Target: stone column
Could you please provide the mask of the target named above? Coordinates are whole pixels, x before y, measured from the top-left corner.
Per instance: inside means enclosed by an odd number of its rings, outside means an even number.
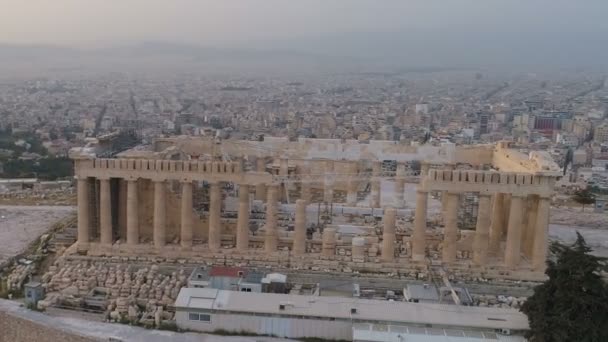
[[[289,171],[288,164],[288,159],[286,158],[281,158],[279,161],[279,176],[281,176],[287,178],[288,176]],[[283,202],[286,202],[288,198],[289,182],[288,184],[287,180],[283,180],[280,191],[280,197]]]
[[[139,205],[137,180],[128,180],[127,183],[127,245],[135,245],[139,244],[139,214],[138,209]]]
[[[210,188],[209,193],[210,197],[209,214],[208,244],[211,251],[218,251],[221,247],[221,221],[220,217],[221,213],[221,186],[220,182],[210,183]]]
[[[79,245],[86,246],[90,241],[90,222],[89,203],[90,199],[89,197],[90,193],[89,189],[89,185],[87,177],[83,177],[79,176],[77,182],[77,190],[78,212],[78,225],[77,234],[78,232],[77,240]]]
[[[475,265],[485,266],[487,258],[489,243],[490,216],[491,212],[491,199],[489,194],[479,193],[478,213],[473,248],[473,257]]]
[[[111,245],[113,241],[112,234],[112,222],[111,201],[110,178],[106,178],[100,180],[100,240],[101,244]]]
[[[322,236],[322,257],[332,258],[335,256],[336,240],[336,230],[333,228],[324,228]]]
[[[534,238],[533,249],[532,265],[534,269],[540,271],[544,270],[546,266],[545,262],[547,253],[547,240],[549,219],[550,207],[550,199],[545,197],[540,197],[538,200],[538,213],[536,218],[536,222]]]
[[[293,245],[292,250],[294,255],[301,255],[305,253],[306,249],[306,211],[307,201],[300,199],[296,201],[295,222],[294,232],[293,239]]]
[[[405,165],[402,163],[398,163],[397,165],[395,181],[395,204],[399,209],[405,206],[404,196],[405,180]]]
[[[304,165],[301,170],[300,175],[301,180],[300,185],[301,192],[299,197],[307,202],[311,200],[311,193],[310,191],[312,178],[311,180],[311,170],[309,166],[308,165]]]
[[[281,158],[280,160],[279,171],[279,175],[284,176],[288,176],[288,169],[289,171],[288,164],[288,159],[286,158]]]
[[[351,251],[352,261],[355,262],[364,262],[365,260],[365,245],[366,241],[364,237],[353,237],[352,240],[352,247]]]
[[[276,252],[278,246],[277,223],[277,216],[278,212],[277,203],[277,198],[278,186],[273,184],[269,186],[267,194],[266,212],[265,233],[265,240],[264,244],[266,253],[269,254]]]
[[[324,176],[324,202],[330,203],[333,202],[334,186],[334,161],[325,161]]]
[[[417,189],[415,215],[414,222],[415,226],[412,238],[412,259],[415,261],[421,261],[425,259],[426,239],[426,222],[427,214],[428,192]]]
[[[393,262],[395,254],[395,234],[396,212],[395,208],[387,208],[384,213],[383,221],[384,225],[383,229],[382,246],[382,251],[381,258],[383,262]]]
[[[442,256],[443,262],[449,263],[456,261],[458,226],[458,216],[457,216],[459,201],[459,194],[456,193],[446,192],[446,208],[444,209],[445,217],[444,221],[445,223]]]
[[[255,199],[258,200],[265,200],[267,196],[267,191],[266,184],[261,183],[256,185],[255,195]],[[259,172],[266,172],[266,161],[263,157],[258,157],[256,161],[256,171]]]
[[[193,223],[192,210],[193,212],[192,199],[193,187],[191,181],[182,182],[181,209],[181,246],[184,248],[192,248],[193,232]]]
[[[522,228],[525,230],[521,235],[522,246],[521,244],[522,251],[528,260],[532,260],[535,231],[536,224],[538,213],[538,202],[539,204],[538,196],[528,196],[527,200],[525,201],[527,210],[525,212],[525,224]]]
[[[250,215],[249,190],[249,185],[245,184],[241,184],[238,189],[239,195],[239,200],[237,224],[236,249],[239,251],[247,251],[249,244],[249,219]]]
[[[445,218],[445,208],[447,208],[447,191],[443,191],[441,195],[442,208],[443,210],[442,214]],[[453,171],[455,170],[456,166],[455,164],[447,164],[444,166],[444,170],[445,169]]]
[[[377,208],[381,207],[381,181],[382,163],[379,161],[374,161],[373,164],[371,184],[371,193],[370,206],[373,208]]]
[[[356,206],[357,204],[357,196],[358,184],[356,180],[355,180],[351,178],[355,178],[352,175],[350,180],[349,178],[347,185],[347,205],[352,206]]]
[[[520,195],[513,194],[511,199],[506,245],[505,250],[505,265],[509,268],[514,268],[519,265],[521,254],[521,237],[522,221],[523,199]]]
[[[154,246],[158,248],[165,246],[166,242],[166,183],[163,181],[154,181],[154,205],[153,226],[153,230]]]
[[[500,243],[504,236],[505,232],[505,227],[504,212],[505,208],[504,203],[505,196],[501,193],[495,193],[494,198],[492,212],[491,226],[490,235],[490,252],[493,254],[498,254],[500,247]]]
[[[420,174],[422,177],[427,176],[430,168],[430,164],[425,162],[421,162],[420,165],[421,169]]]

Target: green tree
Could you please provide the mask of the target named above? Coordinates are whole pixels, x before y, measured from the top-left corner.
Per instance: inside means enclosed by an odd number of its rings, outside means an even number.
[[[577,240],[573,245],[569,246],[555,242],[549,247],[552,257],[548,260],[546,273],[549,279],[542,284],[535,287],[533,295],[522,305],[521,309],[528,317],[530,328],[526,337],[532,342],[599,342],[608,341],[608,286],[601,276],[599,272],[607,270],[605,258],[598,257],[590,254],[591,249],[587,245],[582,236],[577,231]]]
[[[585,188],[587,189],[580,190],[575,193],[572,198],[574,201],[582,205],[582,211],[584,211],[585,205],[587,205],[595,203],[595,195],[591,192],[589,188]]]

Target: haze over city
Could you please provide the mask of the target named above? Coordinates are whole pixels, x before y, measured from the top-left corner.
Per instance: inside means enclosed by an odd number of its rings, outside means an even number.
[[[13,53],[19,56],[28,55],[27,51],[15,52],[16,49],[43,45],[58,48],[121,48],[153,54],[190,55],[205,54],[206,48],[222,55],[229,52],[268,54],[283,53],[283,57],[323,60],[341,59],[347,62],[386,66],[432,67],[568,67],[591,68],[605,67],[608,60],[608,25],[605,20],[608,4],[599,0],[585,1],[584,6],[568,0],[549,1],[500,0],[492,1],[466,0],[457,1],[345,0],[323,1],[319,0],[303,1],[257,0],[252,1],[142,0],[116,1],[90,0],[25,1],[2,0],[3,10],[0,14],[0,42],[5,60]],[[98,51],[98,58],[118,54],[116,50]],[[74,55],[78,52],[50,50],[50,54]]]
[[[608,342],[608,2],[603,0],[0,0],[0,341],[33,342],[55,341],[372,342],[525,342]]]

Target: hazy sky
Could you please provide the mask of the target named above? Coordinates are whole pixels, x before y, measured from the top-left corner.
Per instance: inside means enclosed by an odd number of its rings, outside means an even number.
[[[524,40],[527,33],[592,32],[599,35],[608,35],[608,0],[602,0],[219,0],[0,0],[0,43],[78,45],[95,46],[146,40],[180,42],[213,45],[235,44],[243,42],[281,40],[288,38],[306,38],[354,32],[403,32],[422,30],[453,32],[481,31],[487,34],[508,32],[521,34]]]

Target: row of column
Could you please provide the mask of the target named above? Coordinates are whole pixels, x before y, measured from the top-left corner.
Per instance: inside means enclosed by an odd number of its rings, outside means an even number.
[[[374,161],[372,165],[371,192],[369,205],[373,208],[377,208],[381,207],[381,191],[382,169],[382,162],[378,161]],[[337,182],[335,170],[335,161],[329,160],[324,163],[323,190],[323,202],[332,202],[334,195],[334,190]],[[343,181],[347,191],[346,200],[347,205],[352,206],[356,206],[359,180],[357,164],[353,163],[348,170],[349,175],[347,179]],[[398,163],[395,181],[395,205],[402,208],[405,204],[404,197],[406,168],[404,163]],[[311,198],[310,181],[303,181],[301,184],[301,191],[300,198],[306,201],[310,202]],[[267,197],[266,193],[267,185],[263,184],[256,185],[255,198],[258,200],[263,200]],[[288,176],[288,161],[285,157],[280,159],[279,175],[284,176]],[[266,161],[263,157],[256,160],[256,171],[261,172],[266,172]],[[311,174],[311,168],[305,164],[302,168],[302,174],[307,175]],[[280,190],[280,194],[279,198],[284,199],[288,191],[282,186]]]
[[[153,239],[155,247],[163,247],[166,243],[166,193],[167,181],[154,181]],[[127,180],[126,213],[126,239],[127,245],[138,245],[140,240],[139,223],[139,204],[137,180]],[[88,178],[79,178],[77,182],[78,208],[78,243],[83,246],[90,242],[90,192]],[[210,250],[217,250],[221,248],[221,183],[210,183],[210,196],[208,242]],[[112,227],[111,192],[109,179],[99,179],[100,244],[109,245],[113,244]],[[182,182],[181,205],[180,241],[183,248],[192,248],[193,232],[193,205],[192,201],[193,187],[192,182]],[[249,241],[249,215],[250,211],[249,200],[249,185],[241,184],[239,188],[239,200],[237,230],[237,249],[242,250],[247,248]],[[272,185],[269,197],[268,208],[267,231],[276,231],[276,187]]]
[[[516,195],[510,195],[510,204],[507,208],[505,204],[507,194],[495,194],[493,208],[490,194],[480,193],[479,198],[477,224],[473,244],[473,260],[476,265],[485,266],[490,251],[498,251],[502,240],[506,234],[504,257],[505,267],[514,268],[520,264],[522,250],[524,207],[524,197]],[[531,230],[530,235],[532,239],[530,251],[532,256],[531,263],[533,268],[540,269],[544,267],[547,250],[547,235],[550,203],[548,198],[535,196],[530,197],[532,211],[528,212],[528,223],[525,228]],[[458,228],[458,216],[459,194],[446,191],[443,210],[445,227],[442,255],[442,260],[448,263],[456,260]],[[428,192],[418,190],[416,198],[416,208],[412,241],[412,258],[416,261],[423,261],[426,255],[426,216],[428,200]],[[509,214],[505,220],[505,210]]]

